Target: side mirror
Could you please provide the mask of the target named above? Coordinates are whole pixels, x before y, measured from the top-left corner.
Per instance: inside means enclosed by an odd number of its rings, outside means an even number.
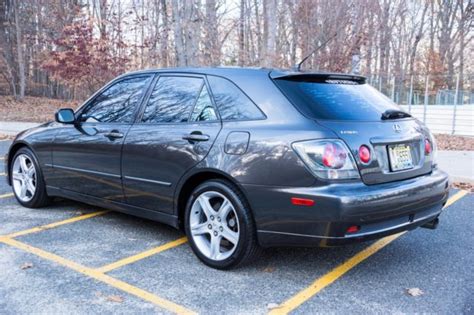
[[[71,124],[73,124],[75,121],[75,115],[73,110],[69,108],[59,109],[55,114],[55,120],[60,123]]]

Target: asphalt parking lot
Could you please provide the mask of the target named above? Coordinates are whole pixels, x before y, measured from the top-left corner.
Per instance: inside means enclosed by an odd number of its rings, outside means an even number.
[[[338,248],[322,249],[268,249],[252,264],[236,270],[223,272],[208,268],[195,258],[182,233],[161,224],[65,200],[58,200],[51,206],[41,209],[28,209],[20,206],[12,196],[10,187],[6,184],[3,172],[4,161],[0,160],[0,267],[0,314],[113,313],[188,313],[245,314],[284,313],[300,314],[329,313],[425,313],[474,314],[474,195],[454,189],[436,231],[422,229],[372,242]],[[0,140],[0,156],[6,152],[9,142]],[[407,289],[421,289],[422,295],[410,296]]]

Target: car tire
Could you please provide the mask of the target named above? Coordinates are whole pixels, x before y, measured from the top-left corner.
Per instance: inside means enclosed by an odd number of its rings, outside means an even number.
[[[49,204],[52,199],[47,195],[46,188],[42,172],[35,154],[28,147],[23,147],[18,150],[13,157],[10,169],[11,182],[14,195],[17,200],[22,206],[30,208],[37,208],[45,206]],[[22,195],[21,189],[23,186],[22,182],[30,180],[31,185],[28,187],[34,187],[34,192],[33,189],[27,188],[26,194]],[[24,167],[22,164],[22,159],[29,171],[25,172]]]
[[[205,264],[213,268],[225,270],[241,265],[248,261],[258,253],[259,247],[257,242],[255,225],[250,208],[243,193],[231,183],[225,180],[216,179],[207,181],[198,186],[192,193],[187,203],[185,214],[185,231],[192,249],[196,256]]]

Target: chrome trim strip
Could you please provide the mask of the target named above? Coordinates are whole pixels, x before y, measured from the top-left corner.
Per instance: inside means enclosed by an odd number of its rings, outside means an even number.
[[[75,171],[80,172],[92,174],[106,176],[116,178],[121,178],[121,176],[119,175],[107,173],[96,171],[82,169],[70,167],[56,165],[52,165],[53,168]]]
[[[124,176],[125,180],[126,179],[132,180],[139,181],[156,184],[169,187],[169,186],[173,185],[169,182],[165,182],[161,181],[152,180],[141,178],[134,177],[130,176]]]

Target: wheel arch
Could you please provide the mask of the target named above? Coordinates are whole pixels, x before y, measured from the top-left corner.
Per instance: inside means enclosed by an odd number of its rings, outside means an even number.
[[[246,199],[248,205],[249,204],[246,192],[240,184],[233,178],[230,175],[218,170],[214,169],[200,169],[200,170],[189,175],[182,180],[176,191],[175,196],[175,212],[178,216],[178,224],[181,229],[183,228],[185,210],[188,199],[192,192],[197,186],[206,181],[216,179],[220,179],[228,181],[241,191]]]
[[[7,182],[10,186],[12,185],[11,180],[11,176],[10,172],[13,159],[15,155],[21,148],[25,147],[29,149],[34,153],[34,152],[30,145],[22,141],[21,141],[14,143],[10,148],[8,154],[8,158],[6,167],[7,175]]]

